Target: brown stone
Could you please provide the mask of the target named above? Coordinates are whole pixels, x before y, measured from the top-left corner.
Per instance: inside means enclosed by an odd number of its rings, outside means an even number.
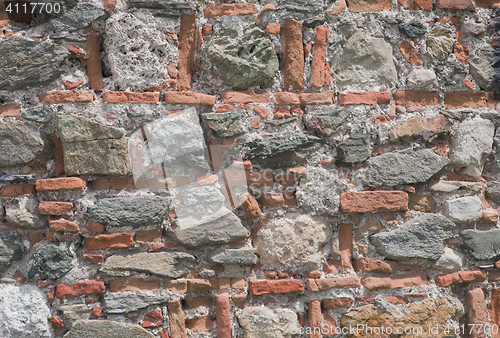
[[[433,195],[423,194],[411,194],[409,197],[409,208],[412,210],[423,212],[435,212],[437,207],[437,203],[432,196]]]
[[[383,229],[384,228],[382,224],[379,220],[374,218],[369,218],[371,219],[366,220],[360,228],[356,229],[357,234],[358,233],[374,233],[379,231]]]
[[[285,81],[284,86],[285,90],[303,90],[304,54],[302,34],[302,23],[291,19],[285,20],[285,39],[286,43],[285,50]]]
[[[213,326],[213,322],[210,316],[203,316],[201,317],[197,317],[189,319],[186,319],[186,328],[191,331],[203,331],[210,330]]]
[[[139,243],[145,243],[162,241],[163,239],[162,233],[162,229],[155,229],[153,230],[148,230],[136,231],[135,234],[135,241]]]
[[[178,79],[178,89],[181,91],[186,91],[191,89],[192,79],[194,60],[196,36],[196,14],[181,13],[181,24],[179,38]]]
[[[449,131],[449,127],[447,124],[444,116],[440,114],[435,117],[430,118],[416,117],[410,119],[392,128],[389,133],[389,138],[391,142],[395,142],[399,140],[409,141],[412,138],[418,136],[422,137],[426,141],[432,137]]]
[[[21,113],[20,106],[19,104],[6,104],[4,105],[0,105],[0,117],[19,117]]]

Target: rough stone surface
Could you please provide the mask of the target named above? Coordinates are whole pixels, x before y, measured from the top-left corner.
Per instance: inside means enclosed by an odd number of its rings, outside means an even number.
[[[451,236],[451,230],[455,225],[443,216],[438,214],[424,214],[406,222],[397,229],[372,235],[370,238],[371,243],[376,247],[378,253],[387,258],[397,260],[403,260],[407,258],[424,258],[437,260],[443,254],[444,248],[443,241]]]
[[[409,89],[418,90],[426,90],[430,89],[434,87],[436,83],[436,75],[434,71],[429,69],[414,69],[408,74],[407,79],[407,85]]]
[[[274,310],[267,307],[245,307],[238,317],[238,321],[243,330],[245,338],[254,338],[273,337],[278,338],[293,337],[292,332],[298,332],[299,326],[296,313],[288,309],[279,308]]]
[[[52,244],[42,248],[42,249],[36,252],[30,259],[27,265],[28,278],[31,279],[36,276],[41,279],[56,279],[62,276],[71,270],[74,266],[73,261],[76,256],[69,248],[62,246],[57,246]]]
[[[225,83],[236,89],[245,89],[256,86],[269,87],[278,69],[278,59],[271,41],[261,29],[256,26],[250,25],[245,28],[239,34],[238,30],[231,28],[231,20],[227,19],[227,21],[223,20],[221,24],[214,27],[214,32],[207,47],[207,53],[211,62],[217,69]]]
[[[191,271],[192,266],[195,261],[195,257],[186,253],[176,252],[167,252],[149,253],[144,252],[140,253],[127,255],[113,255],[107,259],[99,270],[111,276],[129,276],[140,273],[148,273],[169,278],[178,278],[186,274]]]
[[[19,205],[11,205],[5,206],[5,214],[7,222],[11,225],[17,228],[22,229],[39,229],[45,226],[44,222],[40,218],[39,216],[27,210],[25,206],[20,203]]]
[[[49,107],[34,107],[36,108],[31,108],[24,110],[21,114],[21,116],[29,120],[40,123],[46,123],[52,120],[54,116],[54,114],[53,110]]]
[[[69,53],[66,48],[58,45],[47,42],[40,42],[30,41],[17,37],[11,37],[2,41],[0,52],[0,69],[2,69],[2,76],[0,80],[0,90],[20,90],[45,85],[58,78],[63,71],[61,65]]]
[[[129,197],[125,197],[105,198],[98,201],[96,205],[87,207],[87,216],[93,218],[105,225],[118,226],[143,226],[149,224],[153,224],[162,223],[170,211],[170,207],[172,199],[170,197],[152,196],[133,196]]]
[[[486,184],[486,189],[487,197],[492,199],[496,202],[500,204],[500,182],[496,181],[491,181]]]
[[[498,229],[484,230],[486,231],[468,229],[460,232],[460,236],[461,236],[464,242],[464,246],[469,252],[472,257],[477,260],[483,260],[496,259],[500,258],[500,230]]]
[[[18,166],[30,163],[38,156],[43,149],[44,144],[39,131],[20,122],[5,122],[0,125],[0,167],[7,167]]]
[[[449,128],[443,115],[439,115],[432,118],[414,117],[392,128],[389,133],[389,137],[390,141],[404,140],[404,141],[408,142],[414,137],[421,137],[427,141],[434,138],[439,135],[449,132]]]
[[[421,22],[417,20],[414,20],[406,24],[400,26],[400,31],[404,34],[410,38],[415,38],[426,33],[427,29],[425,25]]]
[[[294,11],[301,12],[311,13],[318,12],[324,10],[325,4],[323,0],[316,1],[304,0],[290,0],[286,1],[281,1],[279,9],[285,9],[292,12]]]
[[[146,292],[143,291],[139,292],[115,292],[104,294],[105,312],[107,314],[120,314],[137,311],[153,305],[159,305],[167,302],[171,299],[171,295],[162,295],[151,292]]]
[[[351,133],[348,139],[339,143],[337,147],[337,157],[336,162],[339,165],[351,166],[355,164],[359,164],[365,161],[369,158],[371,154],[370,135],[367,133],[362,133],[354,132],[356,133]]]
[[[433,27],[432,27],[428,35],[426,43],[427,45],[427,51],[430,55],[439,60],[444,60],[453,50],[454,39],[454,35],[453,31],[449,28],[442,25],[437,24]]]
[[[117,322],[106,320],[80,320],[73,324],[71,330],[63,337],[68,338],[154,338],[155,336],[140,326],[133,324],[124,324]]]
[[[255,254],[255,249],[251,248],[243,248],[241,249],[226,249],[213,252],[207,255],[207,260],[214,263],[228,264],[252,265],[258,263],[258,258]]]
[[[444,214],[452,221],[456,223],[468,223],[473,222],[477,220],[482,217],[482,203],[480,197],[467,196],[469,197],[464,197],[446,201],[444,208]]]
[[[446,272],[450,272],[462,269],[462,262],[463,264],[462,258],[458,255],[456,251],[450,248],[445,247],[442,255],[436,262],[434,266],[435,269],[441,271]]]
[[[393,186],[403,184],[417,183],[426,181],[443,168],[449,162],[448,159],[440,156],[430,149],[414,150],[410,149],[408,150],[398,151],[384,154],[370,159],[367,163],[367,168],[360,170],[363,183],[369,186]]]
[[[74,7],[65,12],[61,15],[54,18],[45,23],[45,26],[49,29],[56,31],[72,31],[81,29],[90,26],[92,22],[106,15],[104,9],[98,7],[91,3],[82,2],[78,3]]]
[[[74,323],[79,320],[84,320],[88,319],[91,313],[91,309],[85,304],[74,304],[72,305],[66,305],[54,306],[55,309],[62,312],[63,316],[64,325],[70,329],[71,329],[73,324]]]
[[[4,274],[14,261],[22,260],[24,253],[24,247],[19,239],[14,232],[4,226],[0,226],[0,277]]]
[[[490,46],[486,46],[480,48],[474,52],[470,54],[469,65],[470,73],[474,79],[477,85],[482,89],[486,91],[490,91],[494,89],[495,85],[495,71],[493,67],[494,59],[494,49]]]
[[[234,137],[241,134],[245,133],[247,129],[243,128],[241,114],[237,113],[208,113],[201,116],[209,128],[213,130],[215,134],[219,137]]]
[[[476,179],[480,177],[482,173],[485,160],[488,157],[492,150],[494,131],[495,133],[494,125],[491,121],[480,118],[468,120],[461,123],[457,131],[452,137],[450,147],[450,163],[456,168],[458,172]]]
[[[256,249],[256,253],[260,256],[260,262],[265,266],[274,269],[300,271],[319,268],[322,261],[330,249],[326,245],[330,240],[332,235],[332,231],[327,221],[324,217],[316,216],[308,216],[302,215],[295,218],[288,218],[276,219],[269,221],[265,228],[261,229],[256,235],[253,244]]]
[[[344,109],[334,109],[330,107],[326,107],[322,108],[317,108],[313,111],[308,110],[308,113],[304,117],[305,124],[307,129],[313,131],[319,135],[328,137],[335,133],[339,131],[340,127],[348,120],[351,114],[348,110]]]

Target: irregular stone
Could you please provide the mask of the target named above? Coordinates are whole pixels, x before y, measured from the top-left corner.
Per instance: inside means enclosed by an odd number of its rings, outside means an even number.
[[[88,27],[96,20],[101,18],[107,15],[104,9],[98,7],[91,3],[83,2],[78,2],[74,7],[68,10],[64,11],[64,13],[50,20],[44,24],[46,28],[55,31],[73,31]]]
[[[359,30],[352,35],[347,41],[336,57],[332,59],[331,65],[332,75],[333,79],[342,86],[347,86],[362,83],[391,84],[397,80],[397,73],[393,59],[392,46],[382,38],[375,38],[368,35],[365,31]]]
[[[426,142],[438,135],[448,133],[450,129],[443,115],[439,115],[432,118],[425,118],[418,116],[410,119],[392,128],[389,132],[389,139],[392,143],[398,140],[409,141],[415,137],[422,137]]]
[[[75,304],[71,305],[54,305],[53,308],[63,313],[63,318],[65,326],[71,329],[73,325],[73,323],[79,320],[84,320],[89,319],[91,313],[91,309],[85,304]]]
[[[139,8],[160,9],[181,11],[179,10],[195,10],[194,4],[187,2],[166,2],[159,0],[131,0],[130,4],[132,7]]]
[[[345,109],[334,109],[330,107],[323,107],[318,109],[314,112],[309,111],[304,117],[305,124],[307,129],[313,131],[319,135],[328,137],[339,130],[340,127],[349,119],[351,115],[349,111]]]
[[[376,248],[379,254],[389,259],[402,260],[409,258],[424,258],[437,260],[443,254],[444,248],[443,241],[452,235],[452,228],[456,225],[440,214],[423,214],[412,219],[406,222],[394,230],[375,234],[370,237],[370,241]]]
[[[47,106],[45,107],[41,107],[29,108],[25,110],[21,113],[21,117],[22,117],[29,120],[40,123],[46,123],[52,120],[55,114],[54,113],[51,109],[51,108]]]
[[[111,276],[123,276],[127,277],[139,273],[148,273],[169,278],[178,278],[190,272],[195,261],[195,256],[180,252],[163,252],[151,253],[144,252],[140,253],[127,255],[114,255],[109,257],[99,270]]]
[[[177,220],[180,224],[181,228],[186,221],[189,225],[196,220],[200,220],[219,211],[223,206],[226,200],[225,196],[221,192],[220,190],[213,186],[202,186],[198,187],[195,187],[182,190],[182,198],[175,209]],[[244,171],[240,172],[244,175]]]
[[[46,42],[39,42],[27,40],[13,36],[3,40],[1,44],[0,55],[0,69],[2,69],[2,76],[0,79],[0,90],[10,90],[8,91],[22,90],[46,85],[59,77],[64,70],[62,63],[69,54],[67,48],[59,45]],[[0,154],[5,153],[1,150]],[[3,135],[0,139],[4,139]],[[3,163],[0,159],[0,163]]]
[[[218,137],[233,137],[245,133],[246,131],[242,124],[242,115],[238,113],[207,113],[202,115],[203,119],[209,128],[213,130]]]
[[[245,155],[249,160],[256,161],[267,167],[272,169],[287,168],[296,166],[306,162],[309,154],[313,152],[320,144],[322,140],[317,137],[301,133],[290,134],[251,141],[246,144],[251,150]]]
[[[437,203],[432,196],[433,195],[421,194],[411,194],[409,197],[409,209],[422,212],[435,212],[437,207]]]
[[[27,264],[28,279],[31,279],[36,276],[40,279],[56,279],[64,275],[74,267],[73,261],[77,255],[68,248],[63,246],[58,246],[50,244],[38,251],[31,257]]]
[[[45,226],[44,222],[35,214],[27,210],[23,205],[20,204],[15,206],[13,205],[9,205],[5,206],[6,219],[9,224],[17,228],[24,229],[39,229]]]
[[[407,79],[407,85],[409,89],[415,90],[424,89],[428,90],[434,86],[436,82],[436,75],[433,70],[427,69],[414,69],[408,74]]]
[[[454,89],[460,91],[461,91],[465,88],[462,84],[464,80],[468,74],[468,68],[466,63],[451,58],[440,61],[436,61],[434,69],[437,75],[438,84],[442,86],[450,86],[450,89]],[[447,99],[445,97],[445,107],[447,103]],[[454,95],[452,91],[449,95]]]
[[[258,263],[258,258],[255,254],[255,249],[251,248],[244,248],[240,249],[225,249],[221,251],[217,251],[207,254],[207,261],[215,263],[226,264],[252,265]]]
[[[245,89],[256,86],[266,87],[270,86],[278,69],[279,63],[274,46],[263,30],[254,25],[248,25],[240,34],[237,29],[231,27],[234,23],[233,17],[222,21],[222,23],[215,26],[210,41],[207,46],[207,54],[211,62],[218,71],[226,84],[236,89]]]
[[[433,151],[429,149],[423,149],[415,150],[409,149],[406,150],[388,153],[372,158],[368,160],[366,169],[361,169],[360,173],[364,185],[373,187],[382,186],[391,186],[421,182],[425,182],[450,162],[447,158],[439,156]]]
[[[461,30],[462,34],[466,34],[479,35],[485,32],[486,28],[484,24],[485,23],[477,23],[473,21],[461,21],[460,32]]]
[[[44,145],[44,142],[41,137],[39,130],[30,127],[21,122],[4,122],[0,124],[0,167],[4,167],[21,166],[29,163],[33,161],[43,149]],[[0,67],[1,65],[1,51],[0,53]]]
[[[426,42],[427,48],[427,52],[433,57],[439,60],[444,60],[453,51],[454,37],[454,32],[449,28],[442,25],[436,24],[430,31],[427,38]]]
[[[95,140],[118,139],[124,137],[126,131],[122,128],[119,128],[103,125],[86,118],[77,116],[67,115],[58,116],[58,126],[61,142],[66,143],[91,141]]]
[[[500,182],[496,181],[488,181],[486,185],[486,189],[487,197],[493,199],[496,203],[500,204]]]
[[[65,336],[65,338],[154,338],[155,336],[140,326],[135,324],[123,324],[118,322],[106,320],[79,320],[73,324],[72,328]]]
[[[371,152],[370,135],[366,133],[355,132],[351,133],[348,139],[339,143],[337,147],[337,158],[336,164],[341,165],[350,166],[361,163],[367,160],[371,156]]]
[[[490,46],[486,46],[480,48],[471,54],[469,60],[469,67],[470,73],[474,79],[477,85],[482,89],[486,91],[492,91],[495,87],[495,76],[496,72],[493,66],[494,60],[494,49]]]
[[[332,231],[325,217],[300,215],[294,218],[283,218],[270,220],[254,237],[253,244],[260,259],[260,263],[269,268],[283,270],[302,271],[321,268],[324,258],[328,255],[330,248],[328,244],[332,236]]]
[[[243,330],[245,338],[258,338],[267,337],[280,338],[291,337],[299,332],[299,325],[296,313],[289,309],[282,308],[272,309],[265,307],[245,307],[238,317],[238,321]]]
[[[494,138],[494,150],[492,154],[486,163],[486,170],[491,173],[500,173],[500,128],[496,130]],[[485,118],[489,118],[487,117],[485,116]]]
[[[0,225],[0,277],[5,273],[14,261],[22,260],[24,253],[24,246],[23,246],[20,238],[16,234],[6,227]]]
[[[466,175],[476,179],[480,178],[482,174],[484,163],[492,150],[493,138],[495,130],[493,122],[478,117],[473,119],[464,121],[460,124],[458,129],[452,137],[450,147],[450,164],[454,166],[460,174]]]
[[[450,336],[443,330],[430,331],[436,327],[446,328],[452,320],[455,325],[458,325],[458,319],[463,315],[464,311],[463,307],[459,300],[451,297],[445,298],[430,298],[404,305],[403,308],[391,306],[385,300],[381,303],[363,305],[352,309],[341,317],[340,324],[344,327],[355,327],[360,324],[363,328],[370,327],[380,327],[390,325],[393,333],[390,337],[396,337],[398,329],[404,333],[404,328],[421,329],[419,336],[428,337],[444,338]],[[365,334],[364,329],[359,336],[355,330],[345,335],[348,337],[377,337],[381,335],[369,332]]]
[[[415,38],[426,33],[427,29],[425,25],[419,21],[415,20],[412,21],[399,27],[400,31],[401,32],[410,38]]]
[[[482,184],[476,182],[456,181],[440,181],[436,183],[429,186],[429,190],[435,192],[451,192],[463,188],[472,191],[477,192],[482,189]]]
[[[436,262],[434,266],[435,269],[441,271],[446,272],[450,272],[462,269],[462,259],[452,248],[445,247],[442,255]]]
[[[225,244],[241,240],[248,237],[249,233],[247,229],[241,225],[241,221],[237,216],[223,206],[220,210],[199,220],[186,218],[174,221],[178,227],[167,232],[176,241],[185,246],[193,249],[197,249],[204,246]]]
[[[37,287],[32,285],[23,285],[19,286],[0,284],[0,322],[0,336],[12,338],[48,338],[53,337],[48,319],[51,315],[46,299],[46,295]]]
[[[299,207],[313,211],[317,214],[320,215],[327,213],[331,215],[335,215],[338,213],[340,201],[340,194],[345,190],[347,183],[338,172],[332,172],[320,167],[307,167],[305,174],[300,180],[299,184],[296,191],[296,195]]]
[[[171,296],[167,294],[163,295],[151,292],[139,291],[135,292],[115,292],[104,294],[105,312],[107,314],[119,314],[133,312],[140,310],[153,305],[159,305],[168,302],[171,298]]]
[[[460,232],[460,236],[461,236],[464,242],[464,246],[472,257],[477,260],[487,260],[496,259],[500,258],[500,229],[494,229],[482,231],[478,230],[467,229]]]
[[[470,223],[476,221],[482,217],[482,203],[480,197],[468,196],[446,201],[444,208],[444,213],[448,219],[456,223]]]
[[[98,220],[102,225],[119,226],[142,226],[150,224],[155,224],[162,223],[170,212],[172,199],[171,197],[151,196],[130,196],[126,197],[104,198],[97,202],[97,205],[87,206],[86,216]]]
[[[280,9],[285,9],[292,12],[304,12],[308,13],[321,12],[325,9],[325,4],[323,0],[316,1],[306,0],[290,0],[286,1],[282,1],[278,7],[278,11]]]

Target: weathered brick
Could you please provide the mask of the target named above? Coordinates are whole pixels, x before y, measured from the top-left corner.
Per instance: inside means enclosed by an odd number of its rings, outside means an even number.
[[[470,52],[469,48],[467,45],[455,43],[454,46],[454,53],[457,60],[458,61],[462,62],[467,63],[469,62],[469,58]]]
[[[483,222],[496,224],[499,218],[499,212],[497,211],[493,211],[483,210],[483,215],[481,219]]]
[[[489,315],[491,323],[491,326],[496,325],[500,325],[500,289],[496,288],[498,289],[492,289],[491,291],[491,295],[489,311]],[[500,336],[500,332],[493,333],[492,331],[492,338],[499,338]]]
[[[172,280],[164,280],[163,283],[163,289],[169,290],[175,292],[182,293],[186,293],[187,291],[187,281],[186,279],[182,279],[174,280],[176,279]]]
[[[497,108],[498,104],[494,98],[493,93],[481,92],[477,92],[462,91],[458,92],[451,92],[445,93],[444,99],[444,103],[446,108]]]
[[[148,230],[136,231],[135,234],[135,241],[139,243],[144,243],[162,241],[163,239],[162,233],[162,229],[155,229],[153,230]]]
[[[240,198],[242,202],[242,207],[244,211],[247,218],[250,219],[256,218],[261,216],[262,212],[255,198],[251,194],[247,192],[242,196]]]
[[[86,93],[77,93],[73,91],[64,91],[60,92],[55,90],[54,92],[50,92],[39,95],[39,99],[41,103],[52,104],[77,103],[89,103],[94,101],[94,94],[90,92]]]
[[[416,273],[410,273],[397,275],[389,277],[367,277],[361,279],[361,284],[369,290],[388,289],[400,288],[414,286],[423,285],[427,285],[431,284],[427,281],[428,277],[428,274],[424,272],[420,272]]]
[[[352,265],[353,243],[353,223],[341,223],[339,226],[338,236],[339,240],[339,247],[341,263],[341,266],[344,271],[348,270],[354,270]]]
[[[320,291],[332,289],[338,289],[351,288],[356,287],[361,285],[358,276],[349,276],[347,277],[328,278],[316,279],[311,279],[311,278],[307,280],[307,291]]]
[[[73,214],[73,203],[71,202],[58,202],[44,201],[40,201],[38,209],[40,214],[47,215],[61,216],[64,215],[69,216]]]
[[[231,329],[231,316],[229,299],[228,295],[224,294],[220,294],[215,296],[216,315],[217,327],[217,338],[232,338]]]
[[[496,0],[475,0],[476,5],[481,8],[493,9],[494,8],[499,8],[500,5],[500,1]]]
[[[300,292],[304,290],[302,282],[296,279],[282,279],[278,280],[272,280],[250,281],[249,284],[249,289],[251,294],[255,296],[265,294],[275,294],[295,292]]]
[[[341,194],[340,207],[342,213],[370,213],[391,212],[408,211],[408,195],[406,192],[398,191],[363,191],[361,192],[347,192]]]
[[[96,262],[100,263],[104,262],[104,255],[102,254],[92,254],[84,252],[82,253],[82,257],[84,260]]]
[[[283,193],[273,193],[265,192],[261,194],[260,200],[263,206],[276,207],[283,206],[285,203],[285,201]]]
[[[151,290],[159,290],[160,286],[160,281],[158,278],[151,277],[147,278],[121,278],[113,279],[109,280],[109,291],[112,292],[130,291]]]
[[[105,231],[105,227],[102,225],[98,223],[92,221],[88,221],[85,226],[89,231],[99,233],[104,233]]]
[[[343,307],[348,306],[354,302],[353,298],[349,297],[337,297],[339,298],[323,299],[322,304],[323,302],[323,308],[326,310],[331,310]]]
[[[188,310],[189,309],[193,309],[199,307],[209,307],[214,305],[214,301],[213,297],[209,295],[210,296],[190,297],[186,297],[183,302],[184,302],[183,305],[184,309]]]
[[[299,94],[300,104],[301,106],[314,105],[327,104],[331,104],[335,103],[334,94],[335,93],[325,92],[317,92],[313,93],[301,93]]]
[[[349,12],[372,12],[391,9],[392,7],[392,0],[381,0],[377,1],[369,0],[347,0],[347,4]]]
[[[56,290],[56,297],[59,299],[69,298],[73,298],[78,297],[84,295],[91,295],[100,296],[104,295],[105,291],[105,286],[103,281],[99,280],[90,280],[88,281],[76,282],[71,285],[66,285],[61,283],[57,285]]]
[[[461,272],[439,275],[435,277],[435,281],[436,285],[443,287],[459,284],[469,283],[482,282],[486,280],[486,271],[482,270],[473,270],[469,271],[461,271]]]
[[[243,91],[244,92],[230,91],[222,92],[221,91],[220,95],[223,102],[227,104],[240,103],[251,103],[255,102],[260,103],[269,103],[269,93],[267,92]]]
[[[256,14],[256,7],[254,4],[246,3],[239,3],[235,4],[228,4],[212,5],[207,7],[204,11],[204,18],[208,18],[216,16],[230,16],[249,15]]]
[[[434,4],[435,9],[443,9],[456,10],[460,10],[475,11],[475,7],[474,4],[472,0],[436,0],[435,5]]]
[[[466,321],[468,329],[468,333],[467,337],[480,338],[486,338],[486,332],[482,328],[487,322],[488,317],[488,313],[485,296],[483,291],[480,287],[466,292],[466,301],[467,305],[466,316]],[[476,326],[472,324],[480,324]]]
[[[232,298],[234,305],[238,307],[244,307],[246,303],[248,298],[248,294],[244,293],[246,294],[243,294],[233,295]]]
[[[402,41],[399,45],[399,49],[401,53],[407,62],[412,65],[417,66],[422,65],[422,60],[420,55],[416,49],[408,42],[406,41]]]
[[[366,92],[348,92],[339,94],[339,101],[341,105],[364,104],[389,104],[391,100],[391,94],[388,92],[376,92],[368,91]]]
[[[165,99],[165,103],[170,104],[179,104],[202,105],[207,105],[211,106],[215,105],[216,100],[215,96],[197,93],[189,92],[167,91],[164,95]]]
[[[252,108],[258,115],[259,113],[260,117],[265,118],[270,114],[269,110],[267,110],[257,105],[256,105]]]
[[[274,178],[271,172],[266,171],[256,172],[258,171],[254,171],[252,172],[248,172],[247,175],[247,185],[251,187],[252,186],[273,186],[274,184]]]
[[[274,97],[274,101],[276,106],[281,106],[294,105],[298,106],[300,105],[300,101],[299,96],[297,93],[289,92],[276,92]]]
[[[396,91],[394,94],[394,99],[397,105],[412,105],[433,106],[437,106],[440,104],[439,93],[438,91],[420,91],[407,90],[403,91]]]
[[[12,185],[7,185],[2,187],[0,190],[0,195],[3,197],[12,197],[21,195],[32,194],[36,194],[35,185],[31,184],[10,184]]]
[[[98,33],[91,33],[87,35],[87,41],[86,45],[87,53],[86,66],[88,77],[89,85],[92,90],[100,90],[104,88],[104,84],[103,80],[100,50],[100,38]]]
[[[103,98],[104,102],[113,103],[155,103],[159,102],[159,93],[142,93],[128,92],[112,91],[108,91],[103,93]]]
[[[241,277],[231,277],[230,282],[231,288],[236,289],[244,289],[246,286],[246,279]]]
[[[320,338],[322,337],[321,333],[322,323],[321,300],[311,300],[308,304],[308,326],[310,329],[311,333],[307,334],[309,338]]]
[[[127,189],[128,190],[133,189],[137,189],[133,177],[126,177],[122,178],[99,178],[93,181],[92,182],[92,189],[97,191],[102,190],[114,189],[117,190]]]
[[[285,20],[285,63],[284,67],[285,75],[285,80],[284,84],[285,90],[289,90],[290,86],[294,90],[301,90],[304,88],[303,83],[304,59],[304,52],[302,34],[302,23],[291,19]]]
[[[143,328],[157,328],[161,326],[162,324],[162,320],[158,320],[151,318],[147,317],[143,319],[140,324]]]
[[[53,324],[56,328],[61,328],[65,327],[64,322],[59,318],[53,315],[50,319]]]
[[[64,85],[65,89],[70,90],[75,90],[82,85],[84,81],[82,79],[78,79],[75,81],[61,80],[60,82]]]
[[[398,3],[402,5],[405,9],[416,10],[422,10],[431,11],[432,9],[432,0],[398,0]]]
[[[64,178],[59,178],[36,180],[36,191],[61,190],[74,190],[78,189],[84,191],[86,186],[86,182],[80,178],[74,177],[68,177]]]
[[[20,106],[19,104],[3,104],[5,105],[0,105],[0,117],[19,117],[21,113]]]
[[[55,232],[75,232],[79,231],[79,227],[77,223],[75,222],[70,221],[66,220],[50,220],[49,223],[49,230]]]
[[[203,331],[210,330],[213,326],[213,322],[210,316],[204,316],[202,317],[198,317],[187,319],[186,320],[186,328],[191,331]]]
[[[394,305],[399,304],[404,304],[409,302],[408,298],[403,296],[395,296],[389,295],[391,296],[385,296],[386,301],[389,303]]]
[[[181,304],[179,300],[175,300],[168,303],[167,305],[169,317],[170,336],[173,338],[186,338],[186,329],[185,324],[184,317]]]
[[[435,212],[437,207],[437,203],[432,196],[433,195],[423,194],[411,194],[409,198],[409,208],[412,210],[423,212]]]
[[[265,33],[269,35],[277,35],[279,34],[281,29],[281,25],[278,23],[268,23],[265,28]]]
[[[321,88],[324,83],[325,73],[326,51],[328,41],[329,37],[329,29],[324,27],[318,27],[316,30],[316,34],[314,40],[314,48],[312,64],[311,73],[312,83],[312,87]]]
[[[212,280],[206,279],[188,279],[187,282],[187,292],[191,292],[206,291],[215,290],[219,287],[218,286],[217,280],[213,279]]]
[[[54,169],[55,173],[59,175],[63,175],[64,173],[64,163],[63,152],[62,143],[59,138],[55,134],[51,134],[50,133],[49,138],[52,142],[54,145],[54,151],[53,151],[55,159],[54,160],[55,167]]]
[[[182,91],[190,90],[191,88],[194,60],[196,36],[196,14],[181,13],[181,24],[179,38],[179,54],[177,70],[178,68],[178,89]]]
[[[85,240],[84,248],[87,250],[99,250],[111,248],[124,248],[133,247],[134,243],[132,233],[125,232],[125,233],[104,234],[95,236],[89,237]]]
[[[373,259],[364,257],[355,260],[355,267],[357,271],[367,272],[372,273],[377,273],[392,274],[397,267],[397,263],[396,262],[381,260]]]

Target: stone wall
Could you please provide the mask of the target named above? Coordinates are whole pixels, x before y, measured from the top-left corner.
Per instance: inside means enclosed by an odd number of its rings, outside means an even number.
[[[0,3],[0,337],[121,337],[402,337],[500,337],[500,230],[497,226],[500,201],[500,121],[497,102],[500,37],[500,0],[272,0],[241,2],[130,0],[67,1],[58,15],[36,7],[34,15],[1,11],[11,3]]]

